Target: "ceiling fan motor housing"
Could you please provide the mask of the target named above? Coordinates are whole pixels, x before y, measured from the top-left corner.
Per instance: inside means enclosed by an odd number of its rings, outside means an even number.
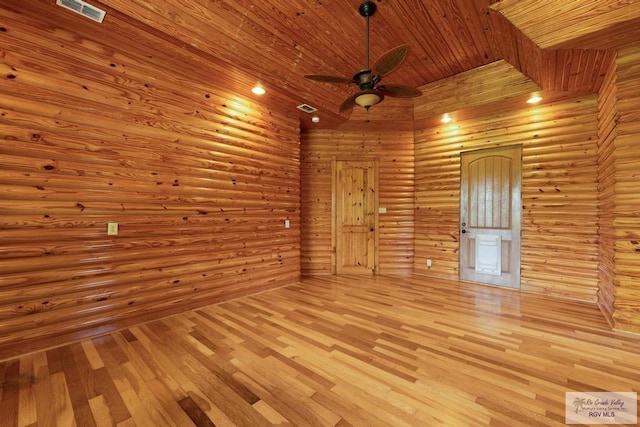
[[[367,18],[371,16],[376,12],[377,8],[376,4],[374,2],[368,1],[367,2],[363,2],[359,7],[359,11],[360,15]]]
[[[380,76],[376,74],[374,75],[370,69],[364,69],[354,75],[353,82],[362,90],[366,90],[373,89],[380,80]]]

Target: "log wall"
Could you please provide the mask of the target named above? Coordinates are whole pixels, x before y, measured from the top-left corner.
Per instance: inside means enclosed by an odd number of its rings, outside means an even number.
[[[413,154],[413,132],[409,129],[392,130],[394,126],[391,121],[386,129],[375,128],[369,129],[360,122],[356,127],[360,129],[325,130],[319,129],[301,134],[301,220],[302,224],[301,239],[301,272],[308,275],[331,274],[333,270],[332,259],[331,219],[332,215],[331,194],[332,182],[331,163],[334,158],[379,158],[379,207],[387,207],[387,213],[379,215],[379,273],[384,274],[407,274],[411,272],[413,263],[413,181],[414,177]]]
[[[296,282],[300,272],[299,223],[299,120],[265,108],[227,89],[235,78],[185,62],[183,71],[162,68],[162,55],[181,55],[186,52],[129,27],[129,40],[149,41],[163,51],[152,52],[134,43],[124,52],[106,35],[84,40],[66,31],[4,9],[0,40],[0,331],[0,358],[65,340],[80,338],[195,307]],[[106,235],[109,221],[119,223],[119,235]],[[284,219],[290,219],[292,228],[284,229]]]
[[[594,302],[597,296],[604,313],[617,328],[640,331],[640,230],[637,168],[639,153],[640,58],[635,48],[620,53],[616,68],[608,73],[600,95],[545,94],[545,102],[535,107],[524,104],[523,94],[539,87],[516,69],[534,69],[543,56],[533,55],[530,65],[513,67],[502,60],[442,82],[437,98],[428,90],[416,102],[388,99],[370,111],[355,109],[349,122],[337,130],[315,129],[300,133],[298,118],[290,116],[291,99],[271,91],[270,109],[242,95],[254,78],[234,71],[211,56],[138,23],[113,10],[107,26],[97,26],[41,0],[0,5],[0,331],[0,358],[66,340],[78,339],[191,308],[298,281],[299,274],[331,274],[331,162],[336,156],[380,159],[379,206],[388,208],[380,216],[380,274],[406,274],[412,271],[428,277],[458,279],[459,154],[466,150],[522,143],[524,155],[522,290]],[[443,126],[435,115],[450,111],[456,122]],[[119,223],[119,236],[107,236],[108,222]]]
[[[597,96],[593,95],[567,97],[563,94],[543,93],[544,101],[534,107],[525,103],[527,97],[514,97],[501,102],[451,113],[455,121],[445,126],[436,119],[416,121],[416,199],[414,272],[431,277],[458,280],[460,157],[462,151],[517,144],[523,146],[522,286],[522,290],[549,295],[595,302],[597,286],[598,246],[597,141]],[[479,79],[477,85],[486,85],[487,79]],[[426,267],[426,259],[432,259],[432,267]]]
[[[614,325],[613,315],[615,310],[615,300],[616,296],[615,281],[616,268],[615,261],[615,218],[616,188],[615,190],[617,155],[615,148],[615,143],[618,132],[617,125],[618,121],[617,106],[617,86],[616,63],[614,60],[608,72],[598,98],[598,127],[599,131],[598,156],[598,184],[599,206],[599,239],[598,304],[609,324]]]
[[[614,143],[615,157],[615,203],[614,208],[615,225],[614,229],[615,273],[615,310],[613,314],[615,328],[640,332],[640,175],[637,170],[640,160],[640,55],[637,47],[618,52],[616,77],[617,104],[616,102],[618,125]]]

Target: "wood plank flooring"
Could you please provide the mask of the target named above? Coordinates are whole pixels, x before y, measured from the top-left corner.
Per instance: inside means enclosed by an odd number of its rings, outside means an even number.
[[[0,426],[253,426],[276,425],[317,426],[531,426],[564,425],[565,391],[640,391],[640,336],[610,331],[599,310],[593,305],[555,300],[516,291],[452,282],[432,282],[424,278],[329,276],[303,279],[302,283],[192,311],[99,337],[0,362]]]

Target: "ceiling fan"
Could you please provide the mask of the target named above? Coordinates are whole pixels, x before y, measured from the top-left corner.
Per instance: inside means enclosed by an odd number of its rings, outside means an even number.
[[[377,10],[376,3],[367,0],[359,6],[359,14],[366,18],[366,67],[359,71],[351,78],[338,76],[310,74],[303,77],[322,82],[353,84],[360,89],[344,101],[338,111],[343,112],[352,108],[356,105],[360,105],[367,110],[372,106],[381,102],[385,96],[400,98],[412,98],[422,95],[421,91],[413,87],[402,85],[384,85],[380,84],[382,77],[396,70],[403,63],[408,51],[408,45],[402,45],[390,50],[381,56],[371,69],[369,63],[369,19]]]

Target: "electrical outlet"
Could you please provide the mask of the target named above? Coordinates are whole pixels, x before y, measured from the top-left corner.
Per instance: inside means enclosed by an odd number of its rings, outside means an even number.
[[[284,222],[284,227],[288,229],[289,227],[290,229],[290,220],[288,219],[287,218]]]
[[[427,267],[431,267],[432,265],[432,261],[431,259],[427,259],[426,261],[426,265]]]
[[[113,236],[114,235],[118,235],[118,223],[108,223],[107,231],[107,235]]]

